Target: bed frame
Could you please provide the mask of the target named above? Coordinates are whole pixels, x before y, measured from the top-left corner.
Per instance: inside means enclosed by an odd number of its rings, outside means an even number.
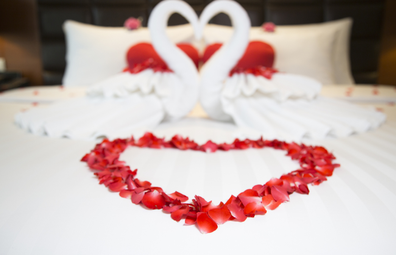
[[[351,35],[350,52],[350,57],[353,77],[357,83],[373,84],[377,83],[381,36],[385,0],[237,0],[246,9],[250,17],[252,26],[259,26],[265,22],[271,21],[278,25],[287,25],[317,23],[334,20],[346,17],[352,17],[354,21]],[[124,21],[129,17],[142,17],[145,27],[151,11],[159,1],[155,0],[37,0],[40,31],[44,84],[50,85],[55,84],[61,84],[66,64],[65,59],[66,48],[62,27],[63,22],[68,19],[101,26],[122,26]],[[211,0],[186,0],[199,14]],[[225,14],[219,14],[210,21],[214,24],[230,25],[230,20]],[[169,19],[169,25],[177,25],[186,23],[185,18],[175,14]]]

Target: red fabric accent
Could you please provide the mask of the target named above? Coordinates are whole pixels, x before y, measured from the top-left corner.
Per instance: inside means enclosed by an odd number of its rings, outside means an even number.
[[[263,66],[268,68],[272,68],[274,63],[275,57],[275,52],[271,45],[261,41],[251,41],[248,46],[244,54],[237,64],[236,67],[240,68],[245,69],[253,68],[259,66]]]
[[[189,44],[184,43],[180,43],[180,44],[175,45],[179,48],[191,59],[197,68],[198,70],[200,59],[200,57],[197,49],[193,46]]]
[[[157,53],[151,43],[139,43],[135,45],[134,45],[128,50],[127,54],[127,58],[128,66],[131,68],[146,61],[151,58],[157,65],[168,68],[167,67],[167,65]]]
[[[129,48],[126,56],[128,65],[128,68],[124,69],[124,71],[133,70],[137,68],[139,70],[132,72],[134,73],[142,71],[148,68],[153,68],[159,71],[170,71],[167,65],[164,61],[158,54],[150,43],[138,43]],[[199,56],[198,52],[192,45],[186,44],[177,44],[177,48],[178,47],[189,57],[190,57],[198,69],[199,61]]]
[[[216,51],[219,50],[222,45],[221,43],[213,43],[215,44],[208,45],[205,50],[202,58],[202,62],[205,63],[209,60]]]
[[[275,52],[272,46],[264,42],[260,41],[251,41],[248,46],[244,54],[234,68],[246,69],[250,69],[259,66],[263,66],[268,68],[272,68],[274,64],[275,56]],[[203,63],[210,59],[210,57],[223,45],[220,43],[216,43],[210,45],[206,48],[202,58]]]

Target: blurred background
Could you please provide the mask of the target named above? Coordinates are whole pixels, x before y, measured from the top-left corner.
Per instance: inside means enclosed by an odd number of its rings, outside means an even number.
[[[65,59],[66,48],[62,28],[63,22],[68,19],[101,26],[123,26],[124,21],[129,17],[142,17],[145,27],[151,11],[158,1],[154,0],[0,0],[0,75],[0,79],[12,79],[16,82],[8,86],[47,85],[60,85],[66,64]],[[270,21],[278,25],[285,25],[319,23],[351,16],[354,20],[351,36],[350,54],[352,73],[357,84],[373,84],[396,85],[396,1],[392,0],[244,0],[239,1],[249,13],[253,26],[259,26],[263,23]],[[209,0],[189,0],[188,2],[198,13],[208,4]],[[212,19],[211,23],[229,25],[230,21],[226,15],[219,15]],[[169,25],[182,24],[186,21],[180,16],[174,14],[169,21]],[[5,78],[4,74],[9,75]]]

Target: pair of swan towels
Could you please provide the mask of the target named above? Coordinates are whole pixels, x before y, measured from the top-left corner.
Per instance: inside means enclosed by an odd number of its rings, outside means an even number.
[[[198,100],[211,119],[223,121],[234,121],[236,125],[242,129],[253,130],[267,139],[299,140],[306,138],[320,139],[328,136],[342,137],[376,128],[385,120],[385,115],[373,110],[368,110],[342,101],[320,97],[321,83],[308,77],[278,72],[271,68],[273,63],[273,55],[269,54],[262,62],[256,62],[247,55],[255,55],[253,42],[248,48],[250,21],[245,10],[236,2],[223,0],[215,1],[207,5],[199,19],[191,7],[183,1],[170,0],[159,3],[151,14],[148,25],[154,49],[151,53],[141,48],[150,48],[150,44],[141,44],[131,48],[128,53],[129,67],[121,73],[88,88],[86,97],[59,102],[46,108],[34,108],[16,115],[15,120],[19,126],[35,134],[53,137],[68,137],[74,139],[93,139],[104,136],[110,138],[130,136],[134,130],[153,128],[164,120],[173,121],[186,116],[195,106]],[[194,29],[196,40],[201,38],[204,27],[213,16],[222,11],[230,16],[234,29],[234,33],[231,39],[221,47],[217,44],[207,48],[203,58],[207,61],[198,72],[197,65],[197,56],[186,46],[173,44],[166,34],[166,25],[170,15],[177,12],[187,19]]]

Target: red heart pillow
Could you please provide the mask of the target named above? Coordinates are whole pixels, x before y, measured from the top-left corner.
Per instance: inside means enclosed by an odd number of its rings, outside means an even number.
[[[139,43],[130,47],[127,53],[127,61],[129,69],[131,69],[148,61],[152,61],[152,63],[157,68],[164,70],[168,69],[167,64],[163,60],[158,54],[150,43]],[[193,61],[197,68],[199,63],[199,56],[198,52],[192,45],[186,44],[177,44],[177,46],[189,56]]]
[[[260,41],[251,41],[248,46],[244,54],[237,64],[236,64],[235,68],[244,69],[244,70],[254,68],[258,66],[263,66],[267,68],[272,68],[274,64],[275,56],[275,52],[272,46],[264,42]],[[210,59],[210,57],[223,45],[220,43],[216,43],[210,45],[206,48],[202,58],[203,63]]]

